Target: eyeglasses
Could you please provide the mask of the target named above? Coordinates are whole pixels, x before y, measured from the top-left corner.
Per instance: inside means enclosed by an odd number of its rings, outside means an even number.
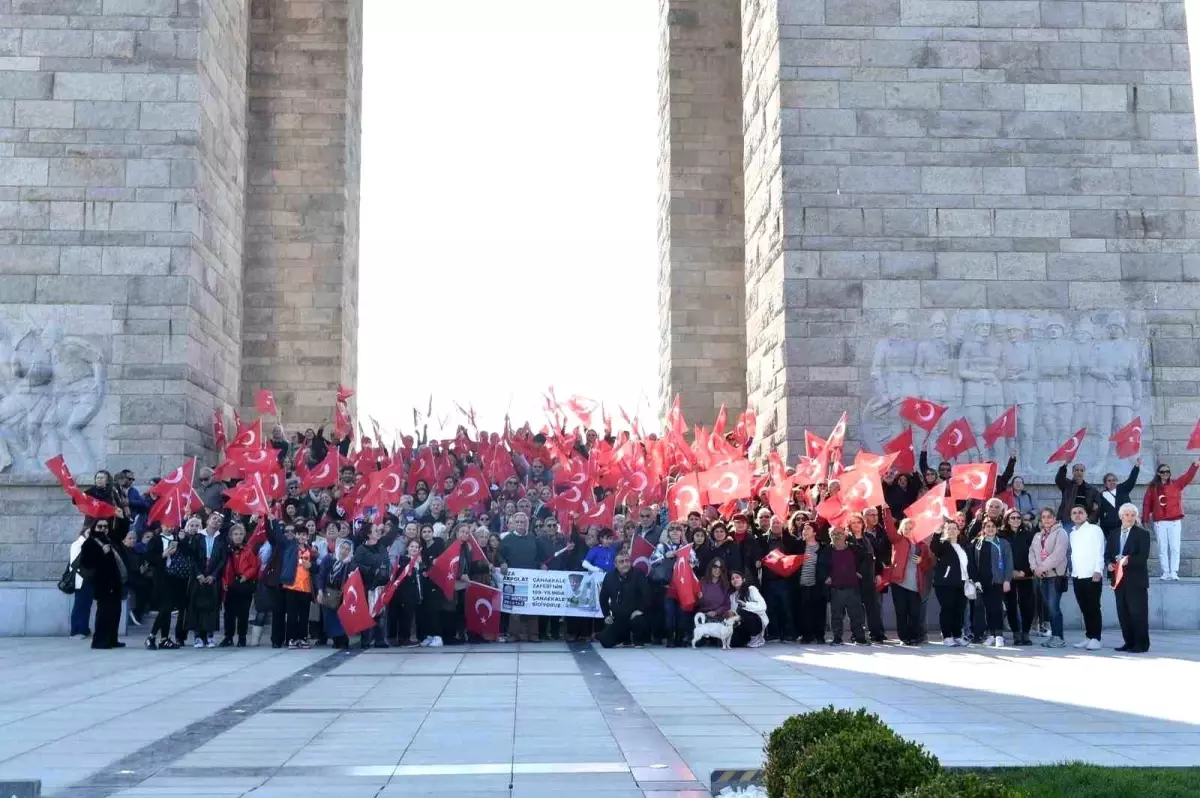
[[[1171,473],[1170,469],[1161,469],[1156,473],[1161,474],[1169,474]]]

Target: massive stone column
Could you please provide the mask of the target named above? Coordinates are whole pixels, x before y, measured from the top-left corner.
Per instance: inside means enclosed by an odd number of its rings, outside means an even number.
[[[660,401],[664,407],[679,393],[686,418],[696,423],[710,425],[722,403],[736,416],[745,402],[745,355],[742,187],[742,139],[740,97],[740,33],[737,0],[660,0],[660,155],[659,292],[662,341],[660,345]]]
[[[42,461],[61,450],[84,482],[95,467],[133,468],[143,479],[162,473],[188,455],[204,453],[213,408],[236,402],[239,388],[248,8],[241,0],[14,0],[5,3],[0,46],[0,126],[5,128],[0,151],[0,443],[0,579],[44,579],[60,573],[79,517],[47,483]]]
[[[1020,405],[1023,472],[1045,482],[1048,452],[1080,426],[1090,430],[1080,457],[1098,481],[1105,470],[1128,471],[1106,440],[1116,427],[1139,414],[1145,423],[1144,455],[1183,465],[1187,435],[1199,414],[1200,207],[1195,126],[1182,2],[1047,2],[951,0],[743,0],[747,224],[748,386],[776,441],[796,456],[804,428],[828,429],[843,408],[851,409],[853,436],[874,447],[899,430],[897,403],[907,394],[929,395],[969,419],[977,432],[1007,406]],[[1185,543],[1185,569],[1193,573],[1198,553],[1194,539]],[[1006,455],[1005,442],[989,454]]]
[[[247,202],[242,404],[251,407],[255,390],[271,387],[286,423],[315,425],[330,417],[338,384],[353,384],[356,379],[358,195],[360,157],[362,0],[331,0],[319,3],[296,0],[253,0],[251,27],[249,184]]]

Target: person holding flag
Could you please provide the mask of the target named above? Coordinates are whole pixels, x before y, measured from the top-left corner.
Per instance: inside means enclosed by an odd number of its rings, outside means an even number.
[[[1147,488],[1143,501],[1142,519],[1152,524],[1158,540],[1159,565],[1162,571],[1161,579],[1171,581],[1178,580],[1182,523],[1184,517],[1182,497],[1182,492],[1190,483],[1200,469],[1200,460],[1196,460],[1178,480],[1172,480],[1170,465],[1159,463],[1156,475]]]
[[[364,537],[364,541],[354,551],[353,555],[355,564],[362,577],[364,586],[368,596],[373,595],[373,591],[381,590],[389,583],[391,571],[391,561],[388,552],[389,541],[384,540],[382,534],[384,526],[380,524],[364,521],[360,532]],[[386,608],[378,613],[373,629],[363,632],[360,636],[360,648],[367,649],[373,645],[377,648],[389,648],[386,638]]]
[[[317,597],[321,608],[323,632],[331,641],[335,649],[349,649],[349,639],[337,612],[342,600],[342,589],[346,580],[355,569],[353,541],[346,539],[338,539],[334,545],[333,550],[326,553],[319,562],[316,580]]]
[[[1150,552],[1150,533],[1140,525],[1136,505],[1126,502],[1119,510],[1121,526],[1106,537],[1105,565],[1115,592],[1118,617],[1124,641],[1117,651],[1131,653],[1146,653],[1150,647],[1148,616],[1148,560]]]
[[[667,526],[666,531],[650,559],[650,581],[652,585],[662,585],[664,593],[664,630],[666,647],[671,648],[682,645],[684,630],[684,614],[672,583],[672,577],[676,558],[683,547],[683,528],[680,524],[673,522]],[[687,549],[690,565],[694,569],[699,565],[693,546]]]

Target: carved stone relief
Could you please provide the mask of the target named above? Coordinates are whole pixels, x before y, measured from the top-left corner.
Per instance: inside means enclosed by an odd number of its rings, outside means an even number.
[[[1018,473],[1035,482],[1050,482],[1058,466],[1045,464],[1048,457],[1081,426],[1089,430],[1076,461],[1085,464],[1095,483],[1110,469],[1123,478],[1134,462],[1118,458],[1109,436],[1140,415],[1144,428],[1142,456],[1152,463],[1150,359],[1144,320],[1136,312],[1106,311],[1066,318],[1045,312],[968,310],[947,313],[937,310],[920,312],[900,311],[874,321],[869,334],[874,345],[861,352],[868,378],[863,380],[862,436],[865,447],[879,452],[884,442],[903,431],[898,407],[907,395],[928,399],[949,407],[929,439],[930,461],[940,460],[933,446],[946,424],[965,416],[975,433],[985,458],[1004,462],[1015,443],[1019,448]],[[1018,409],[1017,439],[997,441],[994,448],[983,443],[983,430],[1014,404]],[[914,429],[918,448],[925,434]]]
[[[0,318],[0,473],[32,475],[45,473],[44,461],[61,451],[76,474],[91,472],[97,465],[97,446],[103,433],[103,425],[97,421],[108,393],[107,360],[98,335],[70,335],[65,321],[45,318],[37,319],[24,315],[20,318]]]

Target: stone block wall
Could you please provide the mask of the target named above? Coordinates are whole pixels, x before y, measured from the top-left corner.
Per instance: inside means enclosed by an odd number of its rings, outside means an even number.
[[[693,423],[711,425],[720,406],[725,403],[734,419],[745,403],[745,354],[742,189],[742,136],[740,102],[740,35],[737,3],[726,0],[660,0],[661,62],[659,80],[661,154],[659,162],[660,205],[659,238],[660,368],[660,402],[665,409],[679,393],[685,416]]]
[[[79,519],[46,484],[42,461],[61,450],[84,482],[95,467],[132,468],[145,478],[163,473],[188,455],[204,453],[213,408],[237,399],[241,328],[240,286],[245,125],[246,6],[242,0],[6,0],[0,4],[0,345],[1,440],[0,463],[0,578],[51,578],[59,574]]]
[[[251,7],[249,98],[250,144],[247,208],[241,404],[251,408],[255,390],[270,387],[286,423],[315,425],[331,418],[338,383],[354,383],[357,316],[357,219],[361,90],[362,0],[332,0],[320,3],[291,0],[252,0]]]
[[[1063,321],[1069,337],[1086,320],[1105,326],[1115,310],[1144,319],[1150,394],[1146,440],[1179,471],[1190,458],[1183,445],[1200,412],[1200,281],[1200,189],[1183,3],[1176,2],[1053,2],[969,0],[743,0],[746,174],[748,388],[765,434],[795,457],[806,427],[826,431],[844,408],[860,420],[871,396],[872,360],[897,311],[905,311],[913,327],[926,328],[939,310],[951,319],[980,310],[1015,311]],[[1188,529],[1184,572],[1200,573],[1200,540]]]

